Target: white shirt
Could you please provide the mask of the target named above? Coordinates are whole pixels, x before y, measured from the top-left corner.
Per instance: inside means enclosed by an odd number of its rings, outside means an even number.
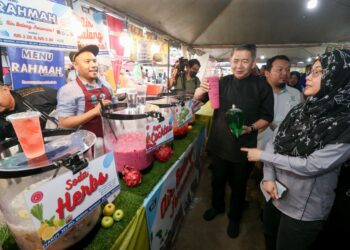
[[[300,103],[304,101],[302,93],[298,90],[287,85],[282,89],[281,89],[280,93],[274,93],[274,118],[273,122],[272,122],[274,126],[279,126],[282,122],[290,110],[295,106]],[[273,130],[269,127],[262,132],[258,134],[258,148],[264,149],[267,142],[272,138],[273,134]]]

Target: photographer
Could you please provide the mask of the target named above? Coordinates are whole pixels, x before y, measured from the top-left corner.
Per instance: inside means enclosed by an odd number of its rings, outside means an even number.
[[[194,93],[195,89],[200,86],[200,81],[198,77],[196,76],[199,70],[200,66],[200,62],[196,59],[192,59],[188,61],[188,60],[181,57],[175,64],[169,82],[169,88],[173,87],[174,85],[175,89],[187,90],[185,91]]]

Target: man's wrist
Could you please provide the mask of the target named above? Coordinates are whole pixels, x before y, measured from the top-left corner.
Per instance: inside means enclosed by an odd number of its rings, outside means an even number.
[[[257,130],[254,125],[255,124],[251,124],[249,127],[250,129],[250,133],[257,131]]]

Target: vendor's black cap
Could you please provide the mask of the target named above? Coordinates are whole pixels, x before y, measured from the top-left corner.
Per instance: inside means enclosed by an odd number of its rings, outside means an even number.
[[[78,55],[80,55],[82,53],[87,51],[90,52],[96,56],[97,56],[99,52],[99,48],[95,45],[87,45],[87,46],[80,48],[73,56],[72,54],[73,62],[74,62]]]

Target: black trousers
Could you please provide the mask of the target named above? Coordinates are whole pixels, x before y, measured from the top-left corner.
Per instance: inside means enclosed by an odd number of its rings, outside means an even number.
[[[226,183],[228,182],[231,188],[231,193],[229,210],[228,217],[232,220],[239,221],[241,217],[243,211],[245,199],[246,191],[246,185],[251,171],[254,164],[247,161],[240,163],[233,163],[225,160],[213,155],[212,158],[212,166],[213,164],[212,173],[212,207],[216,209],[221,211],[225,209],[225,193]]]
[[[312,249],[318,250],[325,249],[331,249],[335,247],[335,242],[337,245],[337,249],[341,250],[349,249],[350,223],[350,191],[341,190],[343,191],[337,191],[335,201],[330,214],[327,221],[326,220],[325,226]]]
[[[302,221],[294,219],[282,213],[277,209],[274,206],[270,200],[265,206],[263,219],[264,225],[265,242],[266,246],[266,250],[306,250],[310,249],[324,225],[324,221]]]

